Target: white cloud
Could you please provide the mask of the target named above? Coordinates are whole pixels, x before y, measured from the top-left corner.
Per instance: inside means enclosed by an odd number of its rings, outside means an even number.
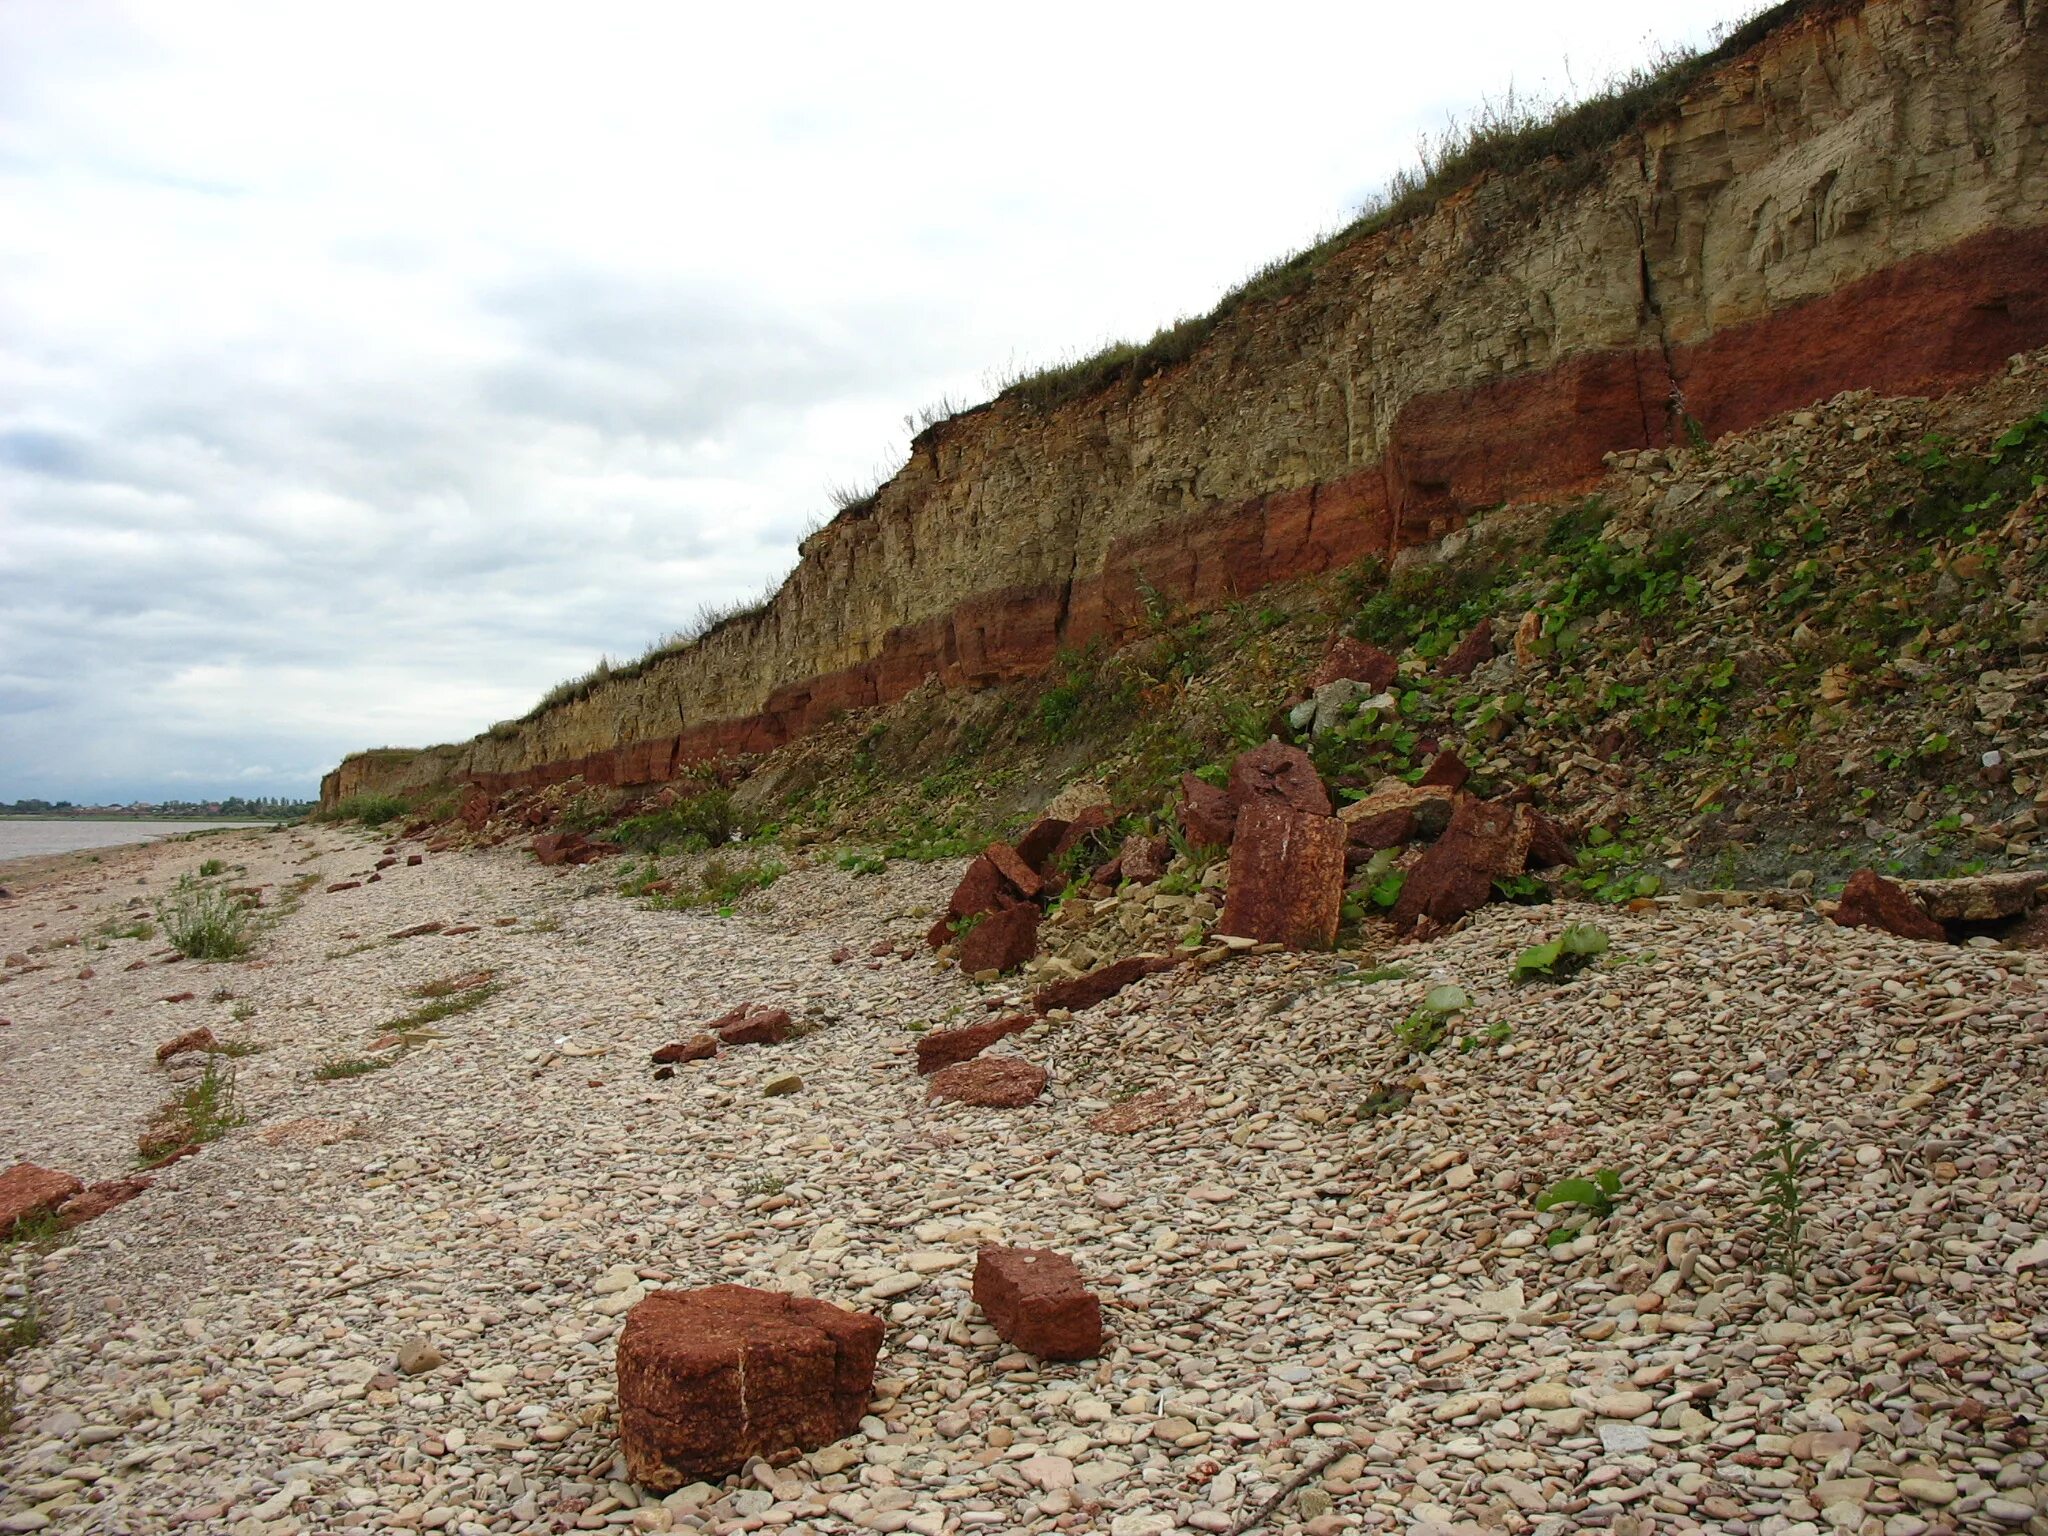
[[[708,8],[651,4],[289,7],[17,0],[0,10],[0,796],[145,794],[211,784],[293,794],[352,746],[467,736],[603,654],[631,655],[710,601],[752,592],[786,568],[829,483],[867,482],[902,450],[901,416],[941,395],[980,400],[1001,370],[1083,351],[1203,308],[1249,269],[1343,221],[1453,111],[1491,93],[1558,94],[1646,57],[1640,7],[1609,0],[1549,8],[1480,0],[1459,7],[1097,5]],[[1727,0],[1660,6],[1660,42],[1701,42]]]

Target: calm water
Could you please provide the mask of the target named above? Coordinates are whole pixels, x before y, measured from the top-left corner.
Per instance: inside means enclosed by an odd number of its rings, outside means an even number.
[[[0,818],[0,863],[10,859],[150,841],[215,826],[265,827],[268,823],[135,820],[94,821],[90,820],[21,820]]]

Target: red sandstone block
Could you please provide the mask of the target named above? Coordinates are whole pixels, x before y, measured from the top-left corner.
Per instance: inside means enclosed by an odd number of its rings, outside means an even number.
[[[1006,1036],[1028,1029],[1039,1021],[1034,1014],[1015,1014],[988,1020],[973,1025],[928,1033],[918,1039],[915,1046],[918,1074],[928,1076],[960,1062],[971,1059]]]
[[[1241,815],[1245,807],[1258,800],[1276,801],[1296,811],[1325,817],[1332,813],[1328,793],[1306,751],[1275,740],[1239,755],[1230,768],[1228,796]]]
[[[1035,905],[1020,903],[989,913],[961,938],[958,961],[961,972],[971,976],[985,971],[1008,972],[1035,956],[1038,947],[1037,932],[1041,913]]]
[[[984,855],[1016,890],[1027,899],[1036,897],[1043,888],[1043,882],[1035,870],[1008,844],[997,842],[989,845]]]
[[[659,1047],[651,1053],[651,1061],[658,1065],[681,1063],[711,1058],[717,1055],[721,1041],[714,1035],[702,1032],[686,1041],[673,1042]]]
[[[1231,847],[1229,889],[1217,932],[1295,948],[1327,948],[1334,942],[1344,892],[1347,827],[1333,816],[1302,813],[1277,800],[1255,799],[1240,811]]]
[[[695,1291],[655,1291],[631,1310],[619,1338],[616,1360],[621,1432],[630,1478],[645,1488],[664,1494],[694,1480],[724,1477],[757,1455],[771,1460],[830,1444],[856,1431],[872,1393],[874,1364],[885,1330],[881,1319],[818,1301],[732,1285],[717,1285]]]
[[[1019,1108],[1034,1101],[1044,1091],[1048,1076],[1043,1069],[1016,1057],[979,1056],[939,1070],[928,1081],[928,1100],[946,1099],[974,1107]]]
[[[979,1250],[972,1295],[999,1335],[1010,1344],[1046,1359],[1075,1360],[1095,1356],[1102,1351],[1103,1337],[1100,1302],[1087,1288],[1073,1261],[1052,1250],[1010,1248],[990,1245]]]
[[[1833,918],[1840,926],[1877,928],[1901,937],[1940,942],[1947,942],[1948,932],[1901,886],[1866,867],[1855,872],[1848,882]]]
[[[1135,981],[1171,968],[1176,962],[1164,956],[1137,956],[1121,960],[1081,976],[1054,983],[1039,990],[1032,996],[1032,1006],[1039,1014],[1060,1008],[1078,1012],[1101,1002]]]
[[[1525,807],[1481,800],[1460,791],[1447,828],[1409,873],[1391,917],[1405,931],[1424,919],[1446,926],[1494,898],[1494,881],[1524,872],[1534,830]]]
[[[747,1005],[712,1022],[705,1028],[727,1046],[758,1044],[774,1045],[782,1043],[789,1037],[793,1021],[787,1010],[761,1005]]]

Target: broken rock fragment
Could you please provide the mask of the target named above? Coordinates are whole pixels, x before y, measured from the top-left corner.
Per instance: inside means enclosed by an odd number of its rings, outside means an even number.
[[[757,1455],[770,1460],[823,1447],[856,1431],[872,1394],[874,1365],[884,1332],[882,1319],[814,1300],[730,1284],[689,1291],[656,1290],[631,1309],[619,1338],[616,1359],[622,1441],[631,1480],[661,1494],[697,1480],[725,1477]]]
[[[1327,791],[1306,751],[1271,739],[1266,744],[1239,755],[1230,768],[1228,798],[1241,815],[1245,807],[1257,800],[1276,801],[1297,811],[1324,816],[1331,815],[1331,805]]]
[[[954,1064],[971,1059],[1007,1036],[1028,1029],[1040,1021],[1033,1014],[1013,1014],[958,1028],[930,1032],[917,1039],[915,1050],[918,1074],[928,1076]]]
[[[1398,673],[1398,663],[1395,657],[1379,647],[1341,634],[1331,644],[1321,665],[1308,682],[1311,692],[1334,681],[1351,681],[1365,685],[1371,692],[1378,693],[1390,687]]]
[[[1856,871],[1846,885],[1833,919],[1840,926],[1877,928],[1901,937],[1946,943],[1948,933],[1903,887],[1867,868]]]
[[[1048,1081],[1044,1069],[1016,1057],[980,1056],[940,1070],[929,1078],[928,1099],[941,1099],[976,1107],[1013,1108],[1029,1105],[1041,1095]]]
[[[1135,981],[1171,968],[1176,962],[1164,956],[1142,955],[1123,959],[1083,975],[1051,984],[1032,995],[1032,1007],[1040,1014],[1057,1008],[1080,1011],[1105,1000]]]
[[[1425,919],[1439,926],[1448,926],[1493,898],[1495,882],[1524,872],[1533,832],[1525,807],[1482,800],[1460,793],[1445,831],[1409,872],[1391,916],[1397,927],[1408,931]]]
[[[1226,791],[1210,784],[1191,773],[1184,773],[1180,781],[1179,822],[1188,842],[1195,846],[1221,846],[1229,843],[1235,825],[1236,809]]]
[[[217,1048],[218,1043],[210,1027],[203,1026],[186,1032],[159,1046],[156,1052],[156,1059],[159,1064],[166,1063],[174,1057],[185,1053],[211,1051]]]
[[[747,1005],[715,1020],[706,1029],[727,1046],[757,1044],[780,1044],[789,1037],[793,1022],[787,1010],[761,1005]]]
[[[688,1040],[668,1043],[652,1051],[650,1059],[655,1065],[666,1065],[708,1059],[717,1055],[720,1043],[716,1035],[701,1032]]]
[[[1100,1304],[1071,1260],[1053,1250],[1014,1248],[990,1245],[979,1249],[972,1294],[999,1336],[1016,1347],[1046,1359],[1077,1360],[1100,1354],[1103,1340]]]
[[[1004,972],[1014,969],[1036,954],[1038,946],[1037,932],[1041,913],[1035,905],[1020,902],[988,913],[961,938],[958,959],[960,969],[971,976],[986,971]]]

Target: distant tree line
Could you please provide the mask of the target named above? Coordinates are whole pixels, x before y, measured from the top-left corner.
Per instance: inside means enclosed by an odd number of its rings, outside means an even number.
[[[68,800],[25,799],[0,803],[0,816],[159,817],[169,819],[220,818],[243,818],[273,820],[295,819],[310,813],[318,802],[277,797],[233,797],[204,801],[180,800],[118,804],[81,804]]]

